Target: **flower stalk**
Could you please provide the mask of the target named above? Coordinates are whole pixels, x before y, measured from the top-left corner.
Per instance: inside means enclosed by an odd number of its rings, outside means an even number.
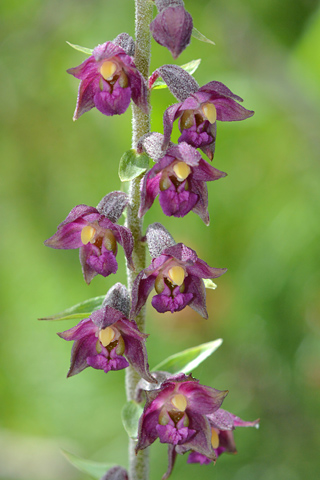
[[[132,233],[134,242],[134,247],[132,256],[135,267],[135,272],[127,268],[128,290],[131,296],[133,283],[138,273],[146,267],[146,245],[141,241],[142,233],[143,218],[139,218],[138,214],[140,205],[140,184],[141,178],[140,176],[130,181],[129,194],[129,203],[127,211],[126,227],[130,229]],[[134,61],[136,66],[146,80],[148,81],[151,51],[151,36],[149,26],[152,20],[153,4],[148,0],[135,0],[135,52]],[[148,450],[140,451],[136,456],[135,449],[136,443],[133,439],[129,439],[129,480],[147,480],[149,477],[149,467]],[[150,131],[150,115],[143,112],[137,105],[132,104],[132,148],[136,148],[139,139],[144,135]],[[133,400],[135,390],[140,378],[137,372],[131,366],[126,369],[126,392],[128,401]],[[136,322],[141,332],[145,332],[145,306],[136,318]]]

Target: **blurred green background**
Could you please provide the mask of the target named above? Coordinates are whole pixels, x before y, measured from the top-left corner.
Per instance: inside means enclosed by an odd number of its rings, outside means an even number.
[[[222,455],[215,466],[186,465],[187,456],[179,457],[172,478],[193,478],[235,480],[297,480],[319,476],[319,335],[320,329],[319,256],[320,48],[320,12],[317,0],[214,0],[184,1],[197,29],[216,42],[216,47],[194,40],[178,60],[179,65],[201,56],[202,63],[195,76],[200,85],[218,79],[245,99],[244,106],[257,112],[247,122],[219,123],[215,166],[228,173],[228,178],[209,184],[211,224],[207,228],[193,212],[183,219],[166,218],[157,204],[148,212],[145,225],[160,220],[177,239],[196,249],[200,257],[214,267],[228,267],[228,273],[218,280],[218,289],[207,293],[209,320],[205,321],[189,308],[178,314],[157,315],[149,305],[147,331],[151,334],[147,342],[151,367],[179,350],[222,336],[224,345],[193,374],[204,384],[231,391],[223,406],[248,421],[261,417],[261,430],[238,429],[235,434],[239,455]],[[124,372],[108,374],[90,369],[66,381],[71,346],[57,337],[56,332],[72,327],[70,323],[40,323],[35,319],[57,312],[93,296],[102,295],[116,280],[125,283],[124,262],[120,251],[118,275],[106,278],[95,278],[89,288],[83,281],[76,251],[55,251],[43,246],[43,241],[55,232],[56,227],[76,204],[96,205],[107,192],[121,188],[116,169],[122,153],[130,147],[131,109],[118,118],[107,118],[94,110],[72,123],[78,82],[64,71],[84,61],[84,55],[71,49],[65,41],[93,48],[123,31],[133,34],[134,1],[70,0],[2,0],[0,6],[0,79],[1,223],[5,231],[0,236],[1,267],[0,434],[0,478],[20,480],[85,480],[89,478],[73,469],[60,454],[60,447],[94,460],[124,463],[127,439],[119,417],[125,399],[123,387]],[[166,90],[152,92],[153,130],[162,131],[162,110],[175,101]],[[151,449],[151,480],[158,480],[166,469],[166,446],[156,442]],[[152,69],[173,61],[168,51],[153,42]]]

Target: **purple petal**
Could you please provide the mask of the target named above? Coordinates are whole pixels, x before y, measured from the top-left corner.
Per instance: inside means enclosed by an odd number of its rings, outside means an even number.
[[[216,268],[210,267],[207,263],[202,260],[198,258],[197,259],[194,264],[187,267],[187,272],[190,274],[195,276],[199,278],[217,278],[226,273],[227,269],[225,268]]]
[[[149,382],[154,383],[158,383],[150,373],[148,362],[147,353],[145,345],[146,335],[140,332],[135,322],[123,318],[120,321],[118,321],[116,326],[120,332],[124,341],[125,345],[125,355],[129,362],[135,369],[139,374],[140,376]]]
[[[151,169],[144,177],[141,182],[141,200],[139,212],[139,217],[143,217],[152,205],[156,197],[160,191],[159,185],[161,177],[161,174],[159,174],[153,178],[150,178],[150,175],[153,169]]]
[[[199,197],[195,193],[184,190],[184,186],[185,182],[181,186],[181,192],[176,190],[174,187],[160,192],[159,199],[160,204],[164,214],[168,216],[183,217],[189,213],[193,209],[197,202]]]
[[[187,265],[191,265],[196,262],[198,258],[196,252],[188,247],[182,243],[178,243],[178,244],[169,247],[163,250],[163,254],[166,255],[171,256]]]
[[[135,68],[125,69],[125,71],[128,76],[130,84],[132,97],[133,102],[145,113],[148,114],[150,109],[149,105],[148,96],[148,88],[146,82],[140,72]]]
[[[91,255],[87,257],[86,264],[98,273],[105,277],[106,277],[112,273],[114,274],[117,272],[118,266],[116,259],[113,253],[102,246],[102,251],[101,255],[97,256],[95,255]]]
[[[195,412],[202,415],[210,414],[216,411],[221,405],[224,399],[228,393],[228,391],[223,391],[217,390],[213,388],[202,385],[195,381],[189,381],[181,383],[179,387],[179,393],[185,395],[188,400],[188,412],[186,412],[189,416],[189,410],[191,415]]]
[[[163,120],[164,134],[163,147],[164,149],[168,147],[170,140],[174,121],[179,117],[179,110],[181,106],[181,103],[179,103],[171,106],[166,109],[164,113]]]
[[[90,221],[92,222],[99,219],[100,215],[96,208],[92,207],[82,204],[80,204],[73,208],[70,212],[66,218],[58,227],[59,228],[69,223],[73,222],[77,220],[85,219],[86,221]],[[88,220],[87,216],[90,216],[90,220]]]
[[[99,255],[99,250],[96,246],[92,245],[89,242],[89,244],[81,246],[79,249],[79,258],[85,282],[89,285],[90,284],[92,280],[97,274],[96,270],[92,268],[88,263],[87,265],[87,258],[90,256],[93,251],[95,251],[97,256]]]
[[[242,102],[243,100],[242,98],[232,93],[231,90],[222,83],[217,81],[211,81],[203,86],[199,89],[199,93],[203,92],[213,94],[217,96],[221,96],[228,97],[237,101]]]
[[[56,249],[75,249],[81,247],[83,244],[81,240],[81,231],[87,224],[86,220],[80,219],[76,221],[62,226],[58,230],[55,234],[44,242],[45,245]]]
[[[124,57],[128,57],[127,56],[122,48],[116,44],[110,41],[108,41],[103,44],[97,45],[93,51],[93,55],[96,61],[96,62],[100,62],[102,60],[107,60],[111,58],[111,57],[118,56],[120,60],[121,59],[123,54]],[[133,63],[129,56],[129,61]]]
[[[174,445],[186,443],[194,434],[196,431],[185,427],[178,429],[168,423],[167,425],[157,425],[156,429],[158,433],[160,442],[163,443],[169,443]]]
[[[194,298],[190,301],[189,306],[198,313],[204,318],[208,319],[208,314],[206,308],[206,292],[203,280],[197,277],[192,275],[188,275],[185,279],[184,283],[185,287],[185,293],[192,293]]]
[[[216,108],[217,114],[217,120],[222,121],[238,121],[243,120],[252,116],[255,112],[246,109],[233,100],[228,98],[219,98],[214,100],[214,104]]]
[[[193,293],[180,293],[173,297],[168,296],[163,294],[155,295],[152,299],[152,305],[159,313],[163,313],[169,311],[173,313],[176,311],[180,311],[184,308],[189,304],[193,297]]]
[[[205,416],[197,413],[192,412],[192,416],[188,415],[190,423],[189,424],[189,429],[194,429],[197,433],[193,437],[182,445],[181,445],[177,451],[183,453],[189,450],[195,451],[204,455],[214,461],[217,458],[211,444],[211,429],[209,425],[208,421]]]
[[[63,332],[58,333],[58,336],[68,341],[80,340],[81,339],[89,335],[95,335],[97,331],[97,328],[91,320],[91,318],[89,318],[81,321],[79,324],[72,328]]]
[[[175,447],[175,446],[169,444],[168,447],[168,465],[167,472],[163,475],[161,480],[167,480],[167,479],[171,474],[174,466],[177,453]]]
[[[98,71],[98,67],[96,62],[94,56],[91,56],[78,66],[73,68],[68,69],[67,72],[68,73],[72,75],[76,78],[82,80],[88,77],[92,78],[96,75]]]
[[[149,294],[152,290],[154,286],[156,275],[152,275],[146,276],[146,275],[143,269],[137,276],[134,282],[132,289],[132,306],[130,314],[130,319],[134,319],[138,314],[143,306],[145,304]]]
[[[198,167],[194,169],[193,178],[195,180],[208,182],[206,181],[212,181],[217,180],[223,177],[227,176],[227,174],[217,169],[212,166],[207,162],[201,158]]]
[[[230,453],[237,453],[236,447],[234,439],[233,433],[234,432],[230,431],[225,430],[227,431],[220,431],[219,434],[219,445],[218,449],[216,449],[217,454],[219,455],[224,452],[226,451]]]
[[[94,103],[97,109],[102,113],[108,116],[117,115],[123,114],[127,109],[130,103],[131,97],[131,91],[130,87],[122,88],[116,83],[114,86],[112,93],[106,90],[101,91],[100,89],[95,93],[94,98]]]
[[[126,359],[122,356],[116,354],[115,349],[113,349],[110,354],[110,358],[107,358],[101,354],[93,356],[88,357],[87,360],[88,365],[96,369],[100,369],[107,373],[112,370],[114,371],[121,370],[130,366]]]
[[[89,335],[74,342],[71,352],[71,361],[70,368],[66,377],[70,377],[79,373],[90,365],[87,362],[87,358],[97,353],[96,351],[97,337],[94,335]]]
[[[198,201],[193,208],[193,212],[197,214],[203,221],[207,225],[209,225],[208,201],[208,191],[206,183],[202,181],[198,181],[191,177],[189,181],[189,186],[190,190],[194,192],[198,197]]]
[[[201,154],[193,147],[185,142],[180,142],[178,145],[174,145],[167,150],[166,155],[170,155],[173,159],[177,159],[182,161],[192,167],[197,167],[201,158]]]
[[[188,457],[187,463],[200,463],[201,465],[208,464],[212,463],[214,461],[204,455],[197,452],[191,452]]]
[[[132,234],[130,230],[126,227],[115,224],[114,223],[112,227],[113,233],[118,243],[123,247],[126,258],[131,269],[134,267],[132,259],[133,246],[134,246]]]

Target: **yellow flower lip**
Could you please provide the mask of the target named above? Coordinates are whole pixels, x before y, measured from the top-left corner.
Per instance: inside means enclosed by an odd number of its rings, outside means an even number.
[[[173,169],[179,181],[183,181],[184,180],[188,177],[191,172],[191,167],[184,162],[182,161],[177,163],[173,166]]]
[[[111,80],[113,76],[117,69],[117,64],[111,61],[106,61],[101,65],[100,69],[100,73],[105,80]]]
[[[176,394],[171,400],[172,405],[180,411],[183,412],[186,410],[187,406],[187,401],[185,396],[181,394]]]
[[[202,105],[201,109],[204,116],[211,124],[215,123],[215,122],[217,118],[217,112],[215,107],[214,104],[210,103],[206,103]]]
[[[107,327],[99,331],[99,339],[101,343],[104,347],[108,346],[114,339],[116,334],[115,335],[115,331],[110,327]]]
[[[184,269],[180,266],[176,265],[176,266],[171,267],[168,272],[168,276],[169,278],[172,282],[173,283],[180,286],[182,285],[184,281],[185,275]]]
[[[93,227],[89,225],[88,225],[84,227],[83,228],[81,232],[81,242],[85,245],[92,241],[95,235],[96,231],[97,230]]]
[[[216,430],[212,428],[211,431],[211,443],[213,448],[215,448],[215,449],[219,447],[219,436]]]

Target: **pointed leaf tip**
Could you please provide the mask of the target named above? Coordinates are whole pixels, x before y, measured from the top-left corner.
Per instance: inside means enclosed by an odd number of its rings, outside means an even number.
[[[86,47],[84,47],[70,43],[71,42],[66,41],[66,43],[74,49],[81,52],[86,54],[87,55],[91,56],[93,53],[93,49],[90,49]]]
[[[189,374],[207,358],[218,349],[223,342],[221,338],[213,341],[202,344],[185,350],[169,357],[155,367],[152,371],[158,371],[156,370],[165,371],[174,374],[178,373],[182,373]]]
[[[64,450],[61,450],[62,453],[69,462],[76,468],[83,473],[91,475],[94,478],[98,480],[104,475],[105,475],[106,471],[115,466],[115,464],[107,463],[101,463],[85,459]]]
[[[192,35],[193,37],[200,41],[214,45],[216,43],[206,37],[198,30],[194,27],[193,26]]]
[[[104,295],[92,298],[85,301],[77,304],[57,314],[47,317],[39,318],[39,320],[44,321],[48,321],[71,320],[88,318],[92,313],[94,311],[100,308],[105,297]]]

